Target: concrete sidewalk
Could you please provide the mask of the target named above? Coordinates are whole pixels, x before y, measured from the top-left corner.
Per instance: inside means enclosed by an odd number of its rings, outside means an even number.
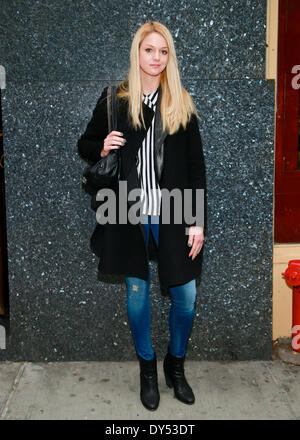
[[[0,362],[0,420],[87,420],[91,419],[106,420],[168,420],[262,419],[268,420],[289,419],[300,419],[300,367],[286,363],[277,358],[269,361],[185,361],[186,376],[195,393],[196,401],[194,405],[185,405],[173,397],[173,390],[168,389],[163,376],[162,361],[158,361],[159,386],[161,397],[159,408],[153,412],[146,410],[141,403],[139,397],[139,367],[137,361],[121,362],[56,362],[42,363],[20,362]]]

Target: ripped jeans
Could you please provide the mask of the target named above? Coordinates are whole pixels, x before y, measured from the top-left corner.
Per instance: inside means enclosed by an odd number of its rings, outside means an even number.
[[[126,277],[127,293],[127,311],[136,348],[137,353],[144,359],[149,360],[154,358],[154,352],[151,341],[151,314],[149,290],[150,278],[150,270],[148,266],[148,281],[135,277]],[[186,346],[193,322],[194,314],[194,306],[196,295],[196,283],[194,279],[185,284],[169,287],[171,298],[171,304],[169,314],[170,342],[170,352],[173,356],[182,357],[186,354]],[[159,228],[159,216],[149,215],[143,215],[143,221],[146,239],[148,245],[150,227],[152,232],[157,247],[158,246]]]

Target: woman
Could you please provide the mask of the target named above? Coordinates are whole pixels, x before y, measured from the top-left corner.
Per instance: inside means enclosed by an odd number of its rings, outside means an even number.
[[[184,362],[187,343],[193,321],[196,292],[196,278],[201,272],[201,250],[204,239],[203,224],[197,220],[187,223],[184,217],[179,223],[176,219],[174,204],[170,203],[166,209],[162,195],[164,191],[179,190],[184,200],[184,189],[192,190],[192,207],[194,216],[196,207],[196,189],[205,189],[205,167],[195,105],[187,91],[181,85],[173,40],[168,28],[157,22],[149,22],[142,25],[135,34],[131,47],[129,74],[117,88],[118,129],[108,133],[106,102],[107,88],[105,88],[95,107],[92,118],[78,142],[79,155],[89,162],[96,162],[114,149],[119,149],[121,157],[121,181],[126,183],[128,193],[133,189],[140,189],[141,213],[138,224],[120,222],[112,223],[97,225],[91,240],[94,252],[100,257],[99,271],[106,274],[125,274],[127,290],[127,309],[140,368],[140,395],[143,406],[152,411],[158,407],[160,397],[157,382],[156,354],[152,346],[150,333],[151,315],[149,296],[150,270],[149,265],[150,234],[155,240],[160,284],[166,286],[171,299],[169,319],[170,341],[163,365],[167,385],[174,388],[174,396],[184,403],[191,404],[195,401],[194,394],[184,375]],[[167,222],[162,221],[164,208],[170,216]],[[118,208],[119,188],[115,187]],[[128,200],[128,213],[133,201]]]

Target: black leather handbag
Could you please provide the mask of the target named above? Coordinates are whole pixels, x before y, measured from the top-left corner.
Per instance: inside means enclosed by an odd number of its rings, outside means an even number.
[[[116,181],[120,179],[120,153],[118,149],[112,149],[105,157],[100,159],[97,163],[86,167],[83,173],[82,182],[82,187],[89,195],[95,195],[100,189],[111,187]],[[116,99],[115,97],[116,93],[116,86],[109,86],[107,90],[107,105],[108,127],[108,132],[110,132],[117,129],[117,122]]]

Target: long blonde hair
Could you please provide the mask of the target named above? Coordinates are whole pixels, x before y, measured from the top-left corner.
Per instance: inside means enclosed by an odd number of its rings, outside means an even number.
[[[126,79],[119,84],[119,90],[116,97],[128,99],[128,115],[134,128],[136,129],[141,127],[140,117],[145,128],[142,103],[142,92],[140,76],[139,49],[141,43],[149,33],[156,32],[163,36],[167,42],[169,49],[169,57],[167,66],[161,74],[160,79],[160,83],[162,91],[161,100],[161,108],[162,128],[170,134],[176,133],[182,123],[184,130],[192,114],[196,114],[199,119],[195,105],[190,95],[183,87],[181,83],[174,43],[171,33],[165,26],[158,22],[153,21],[144,23],[137,31],[132,42],[130,54],[130,67]]]

